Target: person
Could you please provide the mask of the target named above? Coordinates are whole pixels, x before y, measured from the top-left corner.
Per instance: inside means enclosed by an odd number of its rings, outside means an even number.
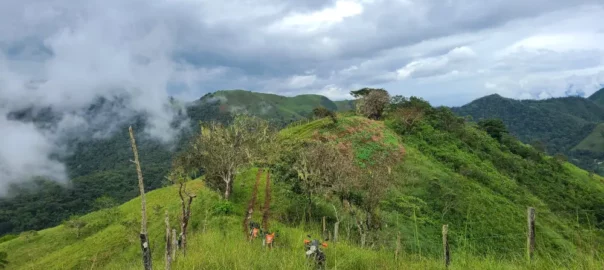
[[[257,223],[253,221],[250,221],[249,225],[250,229],[250,233],[249,231],[250,237],[250,241],[257,238],[260,234],[262,234],[260,229],[260,225]]]
[[[271,233],[267,233],[265,237],[266,244],[269,249],[272,249],[273,245],[273,243],[275,236],[275,232]]]
[[[307,250],[305,253],[306,257],[309,258],[314,257],[315,261],[319,267],[323,266],[325,262],[325,255],[321,249],[318,247],[320,246],[324,248],[327,248],[327,243],[325,242],[319,244],[319,240],[315,239],[311,240],[305,239],[304,244]],[[310,234],[308,237],[311,238]]]

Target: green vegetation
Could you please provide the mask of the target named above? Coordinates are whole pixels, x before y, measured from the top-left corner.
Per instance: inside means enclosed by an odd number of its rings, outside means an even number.
[[[590,96],[588,99],[602,106],[604,106],[604,88],[601,89]]]
[[[453,269],[596,269],[602,266],[604,231],[604,179],[565,162],[563,158],[553,158],[515,139],[499,121],[484,121],[479,124],[464,121],[447,108],[434,108],[419,98],[393,97],[382,122],[359,116],[337,115],[337,121],[325,118],[305,123],[293,124],[279,132],[277,140],[266,144],[274,147],[249,148],[239,154],[247,154],[251,159],[237,170],[228,202],[211,184],[213,180],[203,178],[187,182],[188,192],[197,195],[192,204],[186,257],[178,255],[173,269],[309,269],[302,253],[305,234],[321,235],[320,220],[325,216],[329,232],[339,222],[339,243],[331,243],[326,250],[328,269],[442,269],[441,226],[448,223]],[[35,233],[27,233],[0,241],[0,252],[7,252],[10,269],[128,269],[141,267],[138,227],[140,200],[136,198],[118,207],[105,197],[93,203],[100,210],[75,219],[85,226],[62,225]],[[164,233],[164,210],[170,212],[170,225],[177,227],[181,204],[177,185],[153,190],[147,194],[150,242],[155,266],[163,265]],[[248,243],[240,223],[246,216],[252,192],[260,203],[265,200],[266,169],[271,171],[270,230],[278,232],[275,249],[262,249],[259,241]],[[529,205],[537,209],[535,261],[528,263],[526,257],[526,210]],[[195,153],[207,146],[208,142],[200,142],[196,147],[183,148],[181,154],[195,160]],[[260,185],[256,185],[257,166],[265,168]],[[257,205],[251,219],[258,222],[263,214]],[[402,239],[398,261],[394,257],[399,233]],[[176,161],[172,171],[191,168]],[[135,179],[132,175],[131,187],[136,188]]]
[[[337,107],[337,110],[340,112],[354,111],[356,107],[355,102],[354,100],[342,100],[340,101],[334,101]]]
[[[317,107],[324,107],[332,111],[338,110],[338,106],[334,102],[323,96],[319,95],[300,95],[293,97],[288,97],[271,94],[259,93],[242,90],[230,90],[228,91],[218,91],[207,95],[201,98],[200,103],[218,103],[220,107],[220,112],[241,113],[245,113],[257,116],[277,123],[281,125],[285,124],[308,117],[312,114],[312,110]]]
[[[454,112],[461,116],[471,116],[473,120],[477,121],[494,118],[501,119],[512,134],[525,143],[544,146],[548,154],[563,154],[570,157],[570,161],[584,169],[604,174],[604,167],[594,166],[594,159],[604,159],[604,151],[597,147],[591,149],[590,145],[596,146],[604,143],[604,138],[596,135],[600,132],[597,124],[604,123],[604,106],[596,101],[604,92],[602,90],[587,99],[576,97],[553,98],[545,100],[515,100],[502,97],[498,95],[492,95],[481,98],[461,107],[453,108]]]
[[[582,150],[598,152],[604,152],[604,123],[597,125],[591,133],[576,146],[572,150]]]

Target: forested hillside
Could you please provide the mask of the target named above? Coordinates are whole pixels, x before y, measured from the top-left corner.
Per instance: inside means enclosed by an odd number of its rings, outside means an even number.
[[[471,116],[473,120],[478,121],[491,118],[501,119],[509,129],[511,133],[527,144],[532,144],[539,148],[544,147],[549,154],[564,154],[574,163],[587,170],[603,174],[603,168],[593,161],[604,159],[604,152],[600,151],[598,147],[588,147],[592,145],[596,146],[604,141],[604,137],[599,135],[598,125],[604,122],[604,106],[597,102],[604,91],[604,89],[597,92],[588,98],[574,97],[553,98],[544,100],[515,100],[502,97],[498,95],[492,95],[481,98],[461,107],[453,108],[454,112],[461,116]]]
[[[604,106],[604,88],[602,89],[601,89],[595,93],[591,95],[588,99],[602,106]]]
[[[67,165],[70,180],[68,186],[40,178],[33,181],[23,180],[21,184],[9,186],[8,196],[0,198],[0,235],[31,230],[37,230],[56,225],[74,214],[84,214],[94,209],[96,199],[105,196],[112,198],[118,203],[123,203],[137,195],[137,187],[132,185],[136,179],[136,173],[131,168],[130,162],[131,156],[127,131],[127,127],[131,125],[138,130],[144,130],[146,123],[144,115],[133,115],[127,119],[117,115],[110,115],[113,111],[108,109],[124,106],[119,98],[113,101],[100,100],[85,110],[84,115],[109,114],[106,118],[112,121],[120,118],[122,124],[112,127],[113,132],[104,137],[84,136],[65,138],[65,146],[70,149],[69,154],[58,158]],[[223,123],[232,122],[232,115],[238,113],[248,113],[269,120],[277,126],[282,127],[291,122],[311,116],[313,108],[321,106],[336,111],[338,106],[325,97],[317,95],[305,95],[289,97],[238,90],[213,92],[189,104],[172,99],[172,106],[185,109],[187,118],[180,118],[175,121],[188,120],[190,125],[182,130],[174,145],[166,145],[145,135],[139,139],[139,149],[144,153],[141,157],[147,179],[147,189],[151,190],[164,186],[166,182],[165,176],[168,171],[173,156],[198,130],[199,122],[217,121]],[[41,127],[51,126],[62,117],[53,112],[51,108],[31,108],[9,114],[11,118],[26,122],[32,122]],[[105,127],[99,125],[96,129],[101,131]]]
[[[179,231],[182,214],[178,183],[186,183],[187,196],[194,194],[185,257],[181,250],[177,252],[173,269],[311,269],[303,254],[303,241],[307,233],[321,239],[323,216],[326,224],[325,236],[333,235],[325,249],[327,269],[443,269],[442,225],[448,225],[448,239],[451,250],[451,269],[601,269],[604,234],[604,178],[580,169],[558,157],[551,157],[509,135],[505,127],[496,121],[483,122],[478,125],[457,116],[447,108],[434,108],[422,99],[395,97],[383,106],[373,106],[384,100],[384,92],[375,89],[377,94],[360,96],[358,115],[342,114],[332,117],[316,109],[318,119],[307,123],[294,123],[277,133],[259,118],[238,115],[229,125],[202,123],[207,129],[181,148],[168,173],[169,178],[177,185],[149,192],[147,202],[153,263],[156,268],[164,266],[165,228],[164,214],[167,210],[169,224]],[[106,206],[101,210],[50,229],[8,237],[0,245],[0,252],[7,252],[8,269],[121,269],[140,268],[142,263],[139,239],[141,201],[137,198],[119,207]],[[260,222],[265,231],[278,232],[272,251],[262,247],[258,239],[248,243],[246,225],[249,220]],[[529,263],[526,250],[527,206],[537,210],[535,256]],[[204,177],[193,180],[200,168],[206,173]],[[336,222],[339,230],[336,242]],[[127,167],[134,172],[134,164]],[[135,178],[130,185],[136,187]]]

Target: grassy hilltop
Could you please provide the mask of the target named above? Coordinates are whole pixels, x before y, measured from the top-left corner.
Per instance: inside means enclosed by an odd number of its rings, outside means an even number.
[[[395,154],[403,156],[389,171],[391,178],[375,212],[381,226],[370,232],[367,247],[360,247],[359,233],[354,223],[355,218],[338,199],[318,195],[313,198],[312,220],[304,222],[307,197],[296,190],[296,179],[289,171],[292,154],[286,155],[272,167],[271,229],[279,231],[275,249],[270,251],[262,248],[259,242],[247,243],[241,225],[258,168],[248,168],[237,175],[230,201],[221,200],[220,193],[206,186],[203,179],[194,180],[187,185],[190,191],[199,195],[193,202],[187,256],[179,255],[172,269],[310,269],[305,262],[302,243],[306,234],[320,235],[320,217],[326,216],[329,228],[336,222],[335,207],[341,221],[339,242],[330,244],[326,251],[328,269],[443,269],[441,227],[448,223],[452,258],[451,269],[601,269],[603,260],[604,218],[604,179],[575,167],[561,159],[548,156],[506,135],[497,140],[474,124],[462,121],[446,109],[436,109],[421,105],[416,108],[424,113],[411,125],[405,124],[396,113],[389,114],[383,122],[352,115],[340,115],[336,124],[327,118],[292,125],[279,132],[279,143],[294,150],[310,142],[338,145],[353,150],[355,166],[368,166],[378,158]],[[109,208],[88,214],[80,218],[87,223],[78,236],[75,231],[62,225],[37,232],[27,232],[15,237],[4,237],[0,250],[8,253],[9,269],[142,269],[138,236],[140,213],[140,199],[136,198],[116,208]],[[163,268],[164,236],[164,211],[169,210],[171,227],[177,227],[180,202],[177,187],[170,186],[146,193],[154,268]],[[529,264],[526,258],[526,210],[529,205],[537,209],[537,241],[535,261]],[[263,173],[254,220],[260,221],[266,175]],[[401,252],[396,262],[394,258],[397,234],[401,237]]]

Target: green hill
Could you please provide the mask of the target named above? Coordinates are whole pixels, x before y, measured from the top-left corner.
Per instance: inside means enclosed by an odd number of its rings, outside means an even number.
[[[504,121],[510,132],[524,142],[531,144],[537,141],[544,143],[548,152],[552,154],[561,153],[571,157],[572,161],[583,168],[591,170],[590,162],[602,153],[596,149],[577,146],[589,137],[589,143],[599,144],[593,141],[599,138],[589,135],[598,132],[594,130],[598,124],[604,122],[604,107],[592,101],[593,96],[588,99],[577,97],[554,98],[545,100],[515,100],[502,97],[498,95],[491,95],[476,100],[461,107],[453,108],[454,112],[461,116],[470,116],[476,121],[489,118],[498,118]]]
[[[269,251],[262,249],[259,242],[247,243],[241,231],[241,223],[256,174],[256,168],[247,169],[238,175],[230,203],[219,199],[219,193],[205,187],[199,179],[188,185],[199,196],[194,200],[187,257],[178,257],[173,269],[306,269],[301,242],[307,233],[319,236],[321,216],[325,216],[330,229],[336,220],[335,207],[340,221],[340,242],[331,244],[326,250],[328,269],[442,269],[441,226],[448,223],[452,258],[451,269],[596,269],[601,267],[604,233],[604,180],[561,160],[546,156],[508,136],[498,141],[471,123],[464,123],[446,109],[422,108],[425,116],[411,128],[394,116],[383,122],[370,120],[356,116],[340,117],[335,125],[328,118],[294,125],[280,131],[280,143],[290,148],[272,168],[271,228],[280,231],[275,250]],[[37,235],[25,233],[13,239],[0,243],[0,250],[8,253],[9,269],[129,269],[142,267],[138,239],[139,199],[134,199],[114,210],[108,209],[88,214],[82,218],[88,223],[78,239],[73,230],[62,226],[39,231]],[[296,189],[297,176],[291,173],[291,158],[295,156],[295,150],[311,142],[337,145],[353,150],[356,166],[364,166],[386,155],[402,154],[404,158],[390,169],[391,181],[384,183],[385,193],[379,199],[379,206],[373,217],[380,226],[370,230],[367,247],[361,248],[356,214],[351,214],[338,199],[316,195],[313,199],[313,221],[304,223],[306,195]],[[175,228],[180,202],[176,187],[166,187],[147,193],[151,245],[155,268],[163,267],[164,210],[170,211],[170,222]],[[526,261],[526,210],[529,205],[537,210],[537,241],[535,261],[530,266]],[[366,200],[363,190],[354,190],[350,202]],[[396,236],[401,233],[401,256],[395,262]],[[260,211],[256,208],[254,220],[260,220]],[[262,187],[257,201],[264,201]]]
[[[220,107],[220,112],[239,113],[246,113],[281,123],[288,123],[305,118],[310,116],[314,108],[321,106],[333,111],[338,110],[338,106],[334,102],[323,96],[319,95],[301,95],[289,97],[272,94],[260,93],[242,90],[225,90],[207,94],[192,106],[204,106],[210,103],[218,103]]]
[[[601,89],[593,94],[589,97],[587,98],[590,100],[602,106],[604,106],[604,88]]]
[[[604,123],[598,125],[589,135],[576,146],[572,150],[580,150],[596,152],[604,153]]]
[[[339,101],[334,101],[337,107],[337,110],[341,112],[352,111],[356,110],[355,109],[355,101],[353,100],[343,100]]]

